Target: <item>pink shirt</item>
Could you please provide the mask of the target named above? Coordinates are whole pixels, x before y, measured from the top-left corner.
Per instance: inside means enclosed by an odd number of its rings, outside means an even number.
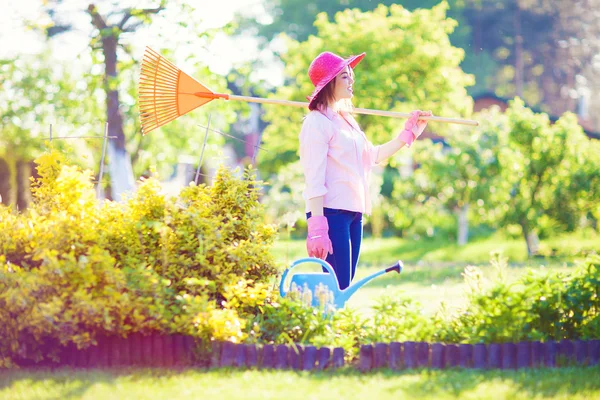
[[[324,195],[324,207],[359,212],[367,214],[371,214],[371,202],[368,185],[371,168],[376,164],[380,146],[375,146],[370,142],[353,117],[347,113],[339,114],[328,108],[326,112],[314,111],[309,112],[304,120],[299,137],[300,143],[300,160],[305,174],[305,188],[302,195],[306,200]],[[307,204],[305,211],[309,212]]]

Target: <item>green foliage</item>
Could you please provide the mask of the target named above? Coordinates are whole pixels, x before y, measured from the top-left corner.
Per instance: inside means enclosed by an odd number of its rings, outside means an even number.
[[[536,114],[526,107],[520,99],[515,99],[507,110],[504,123],[498,126],[498,135],[504,138],[506,144],[498,154],[501,176],[498,182],[502,184],[497,193],[494,206],[498,221],[502,225],[515,224],[521,226],[523,235],[527,238],[529,234],[537,232],[538,221],[545,216],[551,218],[567,230],[573,230],[586,212],[597,207],[599,197],[597,192],[600,175],[597,158],[592,152],[598,148],[586,137],[573,114],[566,113],[552,126],[546,114]],[[533,252],[532,247],[528,240],[528,249]]]
[[[392,194],[392,203],[400,205],[401,212],[393,212],[392,220],[396,227],[423,234],[423,227],[432,231],[434,228],[442,234],[456,237],[455,233],[444,230],[444,225],[454,229],[459,225],[455,220],[449,226],[443,222],[447,219],[457,218],[460,212],[466,209],[472,220],[485,223],[494,222],[491,203],[497,190],[499,175],[498,153],[502,143],[494,129],[501,119],[499,111],[483,113],[475,117],[483,123],[481,129],[463,129],[444,138],[447,146],[427,140],[415,142],[414,162],[419,166],[409,178],[395,181],[394,190]]]
[[[263,211],[258,199],[259,187],[249,170],[241,180],[225,169],[220,170],[213,185],[190,185],[177,199],[164,197],[157,182],[151,179],[141,182],[138,191],[123,203],[96,203],[89,173],[71,165],[57,152],[49,152],[38,159],[40,179],[34,186],[34,203],[25,213],[18,213],[7,207],[0,207],[0,304],[0,364],[8,366],[58,357],[60,346],[72,343],[83,348],[95,342],[97,335],[127,335],[134,332],[184,333],[201,338],[206,345],[212,340],[267,343],[298,343],[341,346],[346,349],[349,359],[355,356],[361,343],[415,340],[420,341],[473,342],[591,338],[600,336],[600,257],[592,255],[571,273],[530,273],[513,284],[506,283],[506,261],[497,256],[491,260],[499,278],[493,285],[484,285],[478,268],[468,267],[464,277],[471,288],[468,307],[456,315],[443,310],[432,319],[422,312],[419,304],[401,296],[382,298],[369,318],[349,309],[328,316],[291,298],[279,298],[271,285],[277,272],[269,251],[276,232],[273,226],[265,225]]]
[[[81,347],[91,344],[99,334],[125,335],[141,331],[184,332],[206,340],[244,340],[246,320],[272,296],[269,285],[277,270],[269,252],[276,230],[263,222],[263,210],[258,201],[259,184],[248,170],[240,180],[224,167],[219,170],[212,186],[191,186],[183,190],[179,198],[165,198],[158,183],[152,179],[143,181],[134,195],[122,203],[97,203],[90,173],[70,165],[58,152],[49,152],[38,159],[40,179],[34,185],[34,204],[24,213],[17,213],[6,207],[0,208],[0,274],[0,329],[4,340],[0,345],[0,356],[5,363],[21,360],[39,361],[43,354],[55,356],[56,352],[43,351],[72,341]]]
[[[497,254],[492,262],[499,272],[499,278],[493,286],[487,288],[483,285],[481,272],[476,267],[468,267],[465,271],[465,278],[470,285],[469,304],[457,317],[452,319],[439,334],[442,340],[457,342],[485,343],[496,342],[512,342],[534,340],[591,339],[600,336],[600,257],[597,255],[589,257],[570,274],[555,272],[529,273],[514,283],[508,285],[504,279],[506,272],[506,260]]]
[[[256,340],[267,343],[281,344],[282,343],[311,343],[315,338],[323,334],[330,326],[331,320],[318,309],[304,305],[301,301],[287,298],[282,298],[275,301],[269,302],[263,306],[261,310],[252,321],[252,333]]]
[[[286,86],[280,88],[274,97],[304,101],[314,88],[307,75],[308,65],[321,51],[332,51],[343,56],[365,52],[367,56],[356,69],[354,106],[384,110],[409,111],[416,108],[433,110],[436,115],[468,115],[471,109],[471,99],[467,96],[465,87],[472,84],[472,78],[458,67],[464,55],[463,51],[451,46],[448,36],[457,24],[446,16],[447,5],[441,4],[429,10],[421,9],[410,12],[397,4],[387,7],[381,5],[371,12],[361,12],[357,9],[340,12],[330,21],[325,13],[319,14],[315,23],[319,36],[312,36],[302,43],[288,39],[287,51],[283,56],[286,76],[290,79]],[[261,159],[260,170],[271,174],[283,165],[297,159],[297,135],[305,110],[282,107],[266,107],[265,120],[270,123],[264,134],[268,152]],[[389,140],[395,131],[401,128],[401,123],[394,119],[357,115],[358,121],[369,138],[375,143]],[[297,125],[297,130],[288,128]]]

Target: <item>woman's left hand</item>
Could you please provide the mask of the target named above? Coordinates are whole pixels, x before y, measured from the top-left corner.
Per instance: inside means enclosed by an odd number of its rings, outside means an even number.
[[[433,115],[431,111],[426,111],[416,110],[411,112],[411,117],[406,121],[405,125],[405,129],[411,131],[414,135],[415,140],[422,134],[425,129],[427,125],[427,120],[418,119],[422,116],[431,116]]]
[[[398,139],[404,142],[409,148],[414,141],[422,134],[427,125],[427,120],[420,120],[419,117],[424,116],[431,116],[433,115],[431,111],[424,111],[416,110],[412,112],[409,118],[405,123],[403,131],[398,135]]]

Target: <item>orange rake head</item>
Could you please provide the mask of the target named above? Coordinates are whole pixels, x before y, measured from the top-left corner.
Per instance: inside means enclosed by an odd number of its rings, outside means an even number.
[[[170,122],[200,106],[205,104],[216,98],[223,98],[227,99],[227,95],[217,94],[178,68],[165,58],[147,46],[142,62],[139,83],[139,98],[140,116],[143,136],[153,130]]]

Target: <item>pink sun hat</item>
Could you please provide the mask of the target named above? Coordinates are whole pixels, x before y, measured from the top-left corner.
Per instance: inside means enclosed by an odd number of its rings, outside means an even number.
[[[310,107],[320,91],[342,71],[349,65],[353,70],[362,60],[367,53],[364,53],[345,59],[331,52],[323,52],[316,57],[311,63],[308,70],[308,74],[315,88],[313,93],[306,98],[310,101],[309,106]]]

